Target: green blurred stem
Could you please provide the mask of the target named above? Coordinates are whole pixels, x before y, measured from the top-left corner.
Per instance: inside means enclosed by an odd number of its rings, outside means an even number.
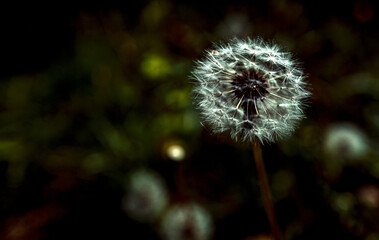
[[[273,235],[275,240],[281,240],[283,239],[281,233],[281,232],[278,226],[276,218],[273,204],[272,200],[271,193],[267,178],[266,172],[262,155],[262,150],[260,142],[256,139],[252,144],[253,154],[254,152],[254,158],[259,179],[261,187],[262,196],[265,209],[269,222],[271,229]]]

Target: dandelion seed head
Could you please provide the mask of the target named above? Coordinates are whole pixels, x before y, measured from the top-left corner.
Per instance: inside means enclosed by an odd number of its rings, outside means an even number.
[[[249,39],[244,40],[234,39],[226,44],[215,44],[212,50],[206,50],[204,58],[197,61],[191,76],[195,81],[194,93],[197,106],[201,112],[205,124],[209,125],[214,133],[229,131],[232,138],[237,141],[253,141],[256,137],[262,142],[272,142],[279,138],[286,137],[294,131],[296,123],[303,117],[304,100],[309,97],[310,93],[307,88],[302,70],[298,67],[298,63],[294,61],[289,53],[282,52],[277,45],[265,43],[262,39],[253,40]]]

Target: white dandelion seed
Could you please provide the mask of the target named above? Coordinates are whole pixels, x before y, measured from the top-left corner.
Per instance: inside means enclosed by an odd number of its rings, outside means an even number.
[[[229,43],[216,45],[212,50],[207,50],[205,57],[201,60],[197,61],[191,77],[195,80],[195,92],[197,105],[201,112],[204,122],[209,125],[214,133],[229,131],[233,139],[252,142],[255,137],[262,141],[272,142],[279,138],[286,137],[294,131],[296,123],[303,117],[304,100],[310,96],[302,70],[298,67],[298,63],[293,60],[290,53],[280,51],[278,46],[266,43],[260,39],[253,40],[249,39],[244,40],[234,39]]]

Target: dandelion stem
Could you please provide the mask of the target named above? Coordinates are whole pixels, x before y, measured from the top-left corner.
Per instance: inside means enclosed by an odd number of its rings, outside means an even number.
[[[262,155],[262,151],[260,142],[256,139],[255,139],[252,144],[253,153],[257,171],[261,187],[262,196],[266,213],[268,218],[271,229],[273,235],[275,240],[283,240],[280,230],[278,226],[273,205],[270,188],[268,182],[265,168]]]

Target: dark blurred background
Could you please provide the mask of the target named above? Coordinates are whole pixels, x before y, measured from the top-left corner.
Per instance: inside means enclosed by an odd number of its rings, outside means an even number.
[[[268,240],[270,229],[264,211],[252,153],[248,145],[233,142],[224,136],[214,135],[200,125],[199,115],[194,107],[191,92],[193,86],[188,77],[194,62],[213,42],[226,41],[233,37],[259,37],[279,44],[301,61],[312,88],[313,95],[306,110],[306,116],[292,137],[264,147],[263,152],[274,199],[279,225],[287,239],[354,239],[379,240],[379,81],[378,8],[375,1],[350,0],[346,1],[294,1],[284,0],[215,2],[199,1],[177,2],[166,0],[116,3],[71,5],[67,3],[25,4],[15,3],[0,9],[1,96],[0,107],[0,239],[163,239],[190,240],[221,239]]]

